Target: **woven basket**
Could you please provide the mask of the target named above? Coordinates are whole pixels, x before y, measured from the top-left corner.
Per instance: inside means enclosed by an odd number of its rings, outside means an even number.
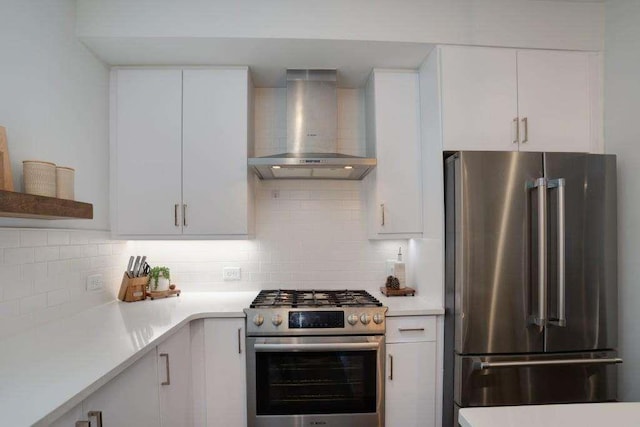
[[[23,171],[24,189],[25,193],[30,194],[52,197],[56,197],[56,165],[53,163],[41,161],[34,161],[28,160],[23,162]]]
[[[74,200],[74,169],[67,167],[61,167],[57,166],[56,169],[56,197],[63,199]]]

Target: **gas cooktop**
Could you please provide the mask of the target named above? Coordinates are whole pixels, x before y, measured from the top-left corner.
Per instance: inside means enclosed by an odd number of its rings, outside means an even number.
[[[381,307],[382,303],[380,302],[366,291],[361,290],[280,290],[265,290],[261,291],[251,304],[249,308],[267,308],[272,307],[276,308],[337,307]]]
[[[262,290],[248,308],[244,310],[247,316],[247,336],[288,335],[344,335],[367,334],[385,334],[385,315],[387,308],[365,290]]]

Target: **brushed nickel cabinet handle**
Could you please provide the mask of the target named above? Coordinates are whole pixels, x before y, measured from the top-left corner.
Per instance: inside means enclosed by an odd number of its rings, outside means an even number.
[[[179,204],[175,204],[174,207],[174,224],[177,228],[179,226],[178,219],[178,208]]]
[[[187,204],[183,204],[183,224],[185,227],[188,226],[187,221]]]
[[[170,367],[169,354],[167,353],[160,353],[159,356],[161,357],[165,357],[166,378],[166,381],[160,383],[164,386],[166,385],[170,385]]]
[[[524,136],[522,142],[523,143],[527,143],[528,141],[528,118],[526,117],[522,119],[522,120],[524,132]]]
[[[242,332],[242,328],[238,328],[238,354],[242,354],[241,337]]]
[[[380,205],[381,209],[381,226],[385,226],[385,212],[384,203]]]
[[[425,328],[398,328],[398,331],[401,332],[420,332],[425,331]]]
[[[89,411],[87,416],[91,419],[93,417],[97,418],[96,419],[96,426],[98,427],[102,427],[102,412],[100,411]],[[90,421],[88,421],[90,427],[91,424]]]
[[[390,367],[389,380],[393,380],[393,357],[390,353],[389,356],[389,365]]]
[[[518,117],[517,117],[513,119],[512,124],[513,129],[515,129],[514,136],[513,140],[512,138],[512,143],[517,144],[519,141],[519,121]]]

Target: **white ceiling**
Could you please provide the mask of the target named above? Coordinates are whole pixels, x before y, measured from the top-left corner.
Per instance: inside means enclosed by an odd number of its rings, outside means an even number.
[[[325,40],[189,38],[117,38],[85,37],[80,39],[101,59],[110,65],[247,65],[251,68],[255,87],[285,87],[285,72],[286,68],[327,69],[338,69],[338,86],[346,88],[363,87],[372,68],[392,68],[417,69],[434,46],[425,43]]]

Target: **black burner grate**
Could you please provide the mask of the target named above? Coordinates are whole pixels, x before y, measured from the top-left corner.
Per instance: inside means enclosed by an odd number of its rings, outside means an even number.
[[[383,306],[380,302],[366,291],[362,290],[287,290],[280,289],[276,290],[265,290],[261,291],[251,304],[249,308],[280,307],[300,308],[307,307],[341,307],[345,306],[368,307]]]

